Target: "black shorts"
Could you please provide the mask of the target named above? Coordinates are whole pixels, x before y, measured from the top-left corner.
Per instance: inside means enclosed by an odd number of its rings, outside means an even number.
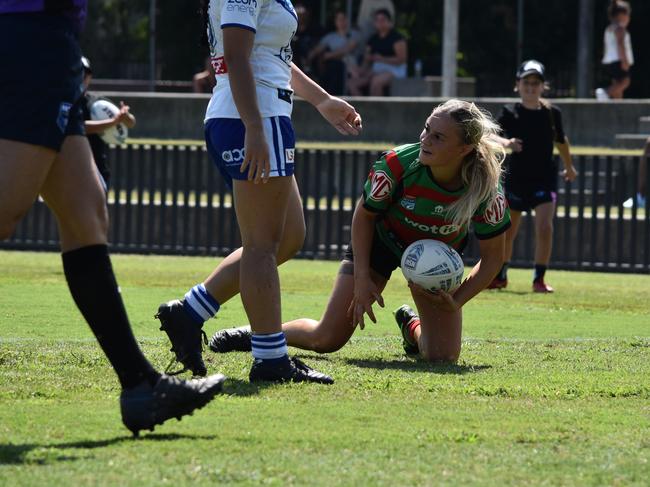
[[[2,65],[0,79],[0,138],[18,141],[50,148],[59,151],[66,135],[84,135],[84,125],[81,111],[82,95],[82,76],[81,53],[74,24],[71,20],[59,15],[47,14],[0,14],[0,58]]]
[[[506,197],[511,210],[522,212],[529,212],[537,206],[544,203],[557,201],[557,191],[550,189],[528,189],[527,190],[517,189],[513,191],[506,190]]]
[[[375,232],[373,240],[370,257],[370,268],[386,279],[389,280],[393,271],[400,266],[401,262],[399,258],[384,244],[379,236]],[[343,260],[353,262],[354,258],[352,248],[352,242],[350,242],[347,247],[343,255]]]
[[[628,69],[627,71],[622,68],[620,60],[616,62],[603,65],[605,72],[609,79],[614,79],[612,80],[620,81],[630,77],[630,72]]]

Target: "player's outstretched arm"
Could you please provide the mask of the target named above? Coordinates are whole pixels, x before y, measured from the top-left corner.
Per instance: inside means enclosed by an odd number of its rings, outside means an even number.
[[[344,135],[357,135],[360,133],[362,126],[361,116],[357,113],[353,106],[338,97],[334,97],[329,94],[320,86],[301,71],[296,65],[292,63],[291,68],[291,84],[295,94],[311,103],[331,125]]]

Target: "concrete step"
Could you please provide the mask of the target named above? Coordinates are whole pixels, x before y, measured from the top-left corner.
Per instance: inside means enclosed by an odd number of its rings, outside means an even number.
[[[642,149],[647,139],[650,138],[650,132],[645,134],[615,134],[615,143],[616,147],[622,148],[637,149]]]
[[[639,118],[639,131],[643,133],[650,133],[650,116],[644,116]]]

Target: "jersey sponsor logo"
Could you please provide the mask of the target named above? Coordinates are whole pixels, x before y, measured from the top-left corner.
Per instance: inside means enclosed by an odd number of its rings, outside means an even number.
[[[372,182],[370,194],[369,196],[371,200],[378,201],[382,201],[388,198],[392,191],[393,182],[389,177],[386,172],[380,170],[375,172],[372,177]]]
[[[404,196],[400,201],[400,205],[404,208],[408,210],[412,211],[415,209],[416,203],[416,197]]]
[[[506,201],[505,196],[501,193],[497,193],[496,197],[493,200],[490,205],[486,210],[484,214],[484,218],[486,222],[492,226],[496,226],[503,221],[506,211]]]
[[[224,162],[229,163],[238,163],[243,161],[245,157],[245,148],[235,149],[223,151],[221,155]]]
[[[248,12],[251,16],[255,16],[255,11],[257,8],[257,0],[228,0],[227,11],[238,11],[242,13]]]
[[[291,40],[296,32],[294,32],[289,39],[288,43],[280,49],[280,53],[275,55],[277,57],[290,67],[292,62],[293,54],[291,47]]]
[[[295,155],[295,149],[291,148],[287,149],[285,149],[285,160],[287,164],[291,164],[294,163]]]
[[[404,220],[410,226],[424,232],[430,233],[436,235],[440,235],[444,236],[449,235],[459,230],[459,226],[451,224],[443,225],[428,225],[414,221],[407,217],[405,217]]]
[[[432,213],[435,214],[442,214],[444,210],[444,207],[441,205],[436,205],[433,210]]]
[[[211,59],[211,63],[213,68],[216,75],[224,74],[228,72],[224,57],[220,56],[221,57],[212,57]]]

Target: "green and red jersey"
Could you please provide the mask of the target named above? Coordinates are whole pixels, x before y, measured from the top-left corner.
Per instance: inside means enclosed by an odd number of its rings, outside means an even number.
[[[454,225],[448,214],[448,207],[464,195],[466,188],[453,191],[449,191],[436,184],[430,169],[419,162],[420,143],[398,146],[386,153],[374,163],[364,187],[364,207],[368,210],[379,214],[375,230],[378,236],[397,256],[401,256],[404,249],[413,242],[422,239],[432,239],[442,241],[460,251],[465,247],[469,228]],[[491,201],[483,201],[476,210],[472,219],[472,226],[478,239],[490,239],[506,231],[510,224],[510,215],[506,199],[500,185],[496,195]]]

